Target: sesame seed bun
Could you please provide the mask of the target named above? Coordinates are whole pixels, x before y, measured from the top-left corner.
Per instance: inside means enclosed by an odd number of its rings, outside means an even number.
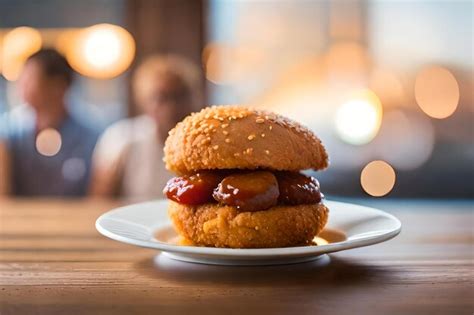
[[[321,170],[328,166],[328,156],[324,147],[319,139],[307,128],[294,121],[273,113],[239,106],[212,106],[204,109],[187,117],[174,128],[170,132],[165,144],[164,153],[164,161],[168,170],[181,174],[192,173],[200,170],[223,169],[261,169],[296,171],[307,169]]]
[[[329,210],[322,204],[317,204],[290,206],[279,205],[263,211],[249,212],[239,212],[235,207],[225,206],[217,204],[207,204],[196,206],[185,205],[170,201],[168,211],[170,217],[178,233],[196,245],[205,246],[239,248],[269,248],[308,245],[327,223]]]

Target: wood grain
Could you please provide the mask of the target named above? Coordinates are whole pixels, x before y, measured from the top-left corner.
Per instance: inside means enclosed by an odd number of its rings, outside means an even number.
[[[255,267],[231,267],[198,265],[171,261],[152,250],[138,248],[108,240],[95,232],[94,221],[101,213],[118,204],[112,202],[97,200],[70,201],[64,200],[0,200],[0,314],[150,314],[231,313],[244,314],[310,314],[470,314],[474,311],[473,260],[473,215],[471,202],[440,202],[436,203],[396,201],[384,202],[376,205],[393,213],[403,221],[403,231],[396,239],[379,245],[333,254],[329,261],[279,266]]]

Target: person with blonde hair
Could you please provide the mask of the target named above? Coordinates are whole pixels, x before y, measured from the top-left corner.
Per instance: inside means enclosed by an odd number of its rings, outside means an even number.
[[[135,101],[142,114],[136,117],[122,120],[109,127],[100,138],[93,155],[92,178],[90,193],[96,196],[112,197],[117,196],[135,200],[143,200],[162,196],[162,190],[168,179],[172,176],[165,168],[162,160],[164,143],[170,129],[192,111],[198,109],[200,75],[196,66],[180,56],[152,56],[145,60],[137,69],[132,78],[132,88]]]

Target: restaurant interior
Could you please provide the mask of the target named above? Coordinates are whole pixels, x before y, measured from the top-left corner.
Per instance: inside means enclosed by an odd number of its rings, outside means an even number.
[[[472,94],[472,15],[469,2],[441,3],[433,5],[428,2],[398,3],[371,1],[303,1],[305,5],[284,1],[176,1],[94,1],[68,2],[48,0],[44,1],[2,1],[0,5],[0,112],[5,130],[9,113],[26,104],[18,92],[18,81],[23,65],[29,56],[42,48],[53,48],[63,54],[73,68],[75,80],[67,94],[66,104],[71,115],[99,134],[116,121],[141,114],[132,97],[131,77],[138,65],[149,56],[155,54],[174,54],[187,59],[199,69],[199,90],[201,97],[196,110],[207,105],[222,104],[247,104],[271,110],[300,121],[318,134],[330,153],[331,167],[317,175],[328,196],[340,197],[431,198],[469,198],[473,197]],[[54,132],[36,135],[47,152],[37,147],[38,154],[53,155],[61,150],[61,138]],[[85,163],[77,159],[67,167],[65,177],[83,176]],[[160,198],[160,194],[143,198]]]
[[[103,239],[94,231],[94,219],[115,206],[163,198],[163,185],[171,176],[164,168],[162,160],[163,140],[167,132],[185,115],[211,105],[245,105],[275,112],[300,122],[318,135],[329,153],[330,166],[324,170],[306,172],[317,178],[327,199],[376,206],[388,212],[401,210],[401,222],[408,221],[407,234],[400,236],[400,245],[390,254],[414,253],[409,233],[424,223],[423,218],[413,219],[416,213],[434,213],[437,219],[461,228],[463,237],[447,232],[432,242],[465,242],[452,250],[453,254],[472,252],[474,182],[473,1],[289,0],[98,0],[76,1],[48,0],[0,0],[0,229],[1,241],[0,262],[57,261],[101,261],[100,248],[108,247],[111,241]],[[203,279],[170,267],[170,274],[150,271],[150,277],[191,278],[186,285],[197,284]],[[68,245],[59,240],[66,232],[74,237],[84,235],[95,240],[75,253],[75,239]],[[120,245],[110,245],[112,261],[123,261],[134,255],[131,248],[122,250]],[[30,295],[22,288],[23,293],[4,305],[7,314],[16,310],[5,305],[24,305],[19,310],[29,310],[22,300]],[[158,142],[144,139],[150,121],[161,133]],[[348,264],[335,260],[337,270],[352,279],[358,271],[372,275],[370,268],[344,274]],[[170,102],[179,107],[180,114],[161,112],[157,104]],[[7,269],[2,285],[15,282],[12,269]],[[56,306],[57,300],[46,298],[51,303],[46,313],[62,313]],[[463,299],[455,310],[472,310],[472,304]],[[38,64],[54,74],[36,74]],[[240,285],[250,285],[250,276],[243,274]],[[430,259],[435,250],[429,249],[419,261]],[[231,281],[222,269],[213,276]],[[59,108],[46,111],[57,97]],[[423,308],[404,309],[399,305],[397,310],[423,312]],[[150,252],[139,251],[136,257],[150,257]],[[466,297],[466,288],[451,293]],[[106,310],[94,304],[88,311]],[[451,210],[464,216],[449,217]],[[124,310],[133,311],[127,301]],[[69,221],[71,211],[78,217]],[[73,286],[65,291],[75,293]]]

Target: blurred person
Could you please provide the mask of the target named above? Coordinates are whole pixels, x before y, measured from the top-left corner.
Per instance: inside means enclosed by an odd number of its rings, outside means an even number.
[[[3,114],[0,119],[0,194],[10,194],[20,196],[82,196],[86,194],[89,183],[90,165],[92,153],[98,135],[91,129],[84,126],[69,114],[65,98],[69,88],[73,81],[73,71],[65,58],[54,49],[43,49],[28,57],[19,79],[18,84],[20,95],[25,104]]]
[[[128,199],[139,200],[162,197],[162,191],[167,181],[173,175],[166,170],[163,161],[163,147],[169,131],[180,121],[191,112],[197,108],[199,97],[199,72],[196,66],[181,57],[175,56],[152,56],[145,60],[137,69],[132,78],[132,88],[135,101],[142,114],[136,117],[120,121],[109,127],[100,138],[93,157],[93,173],[91,185],[91,194],[98,196],[121,196]]]

